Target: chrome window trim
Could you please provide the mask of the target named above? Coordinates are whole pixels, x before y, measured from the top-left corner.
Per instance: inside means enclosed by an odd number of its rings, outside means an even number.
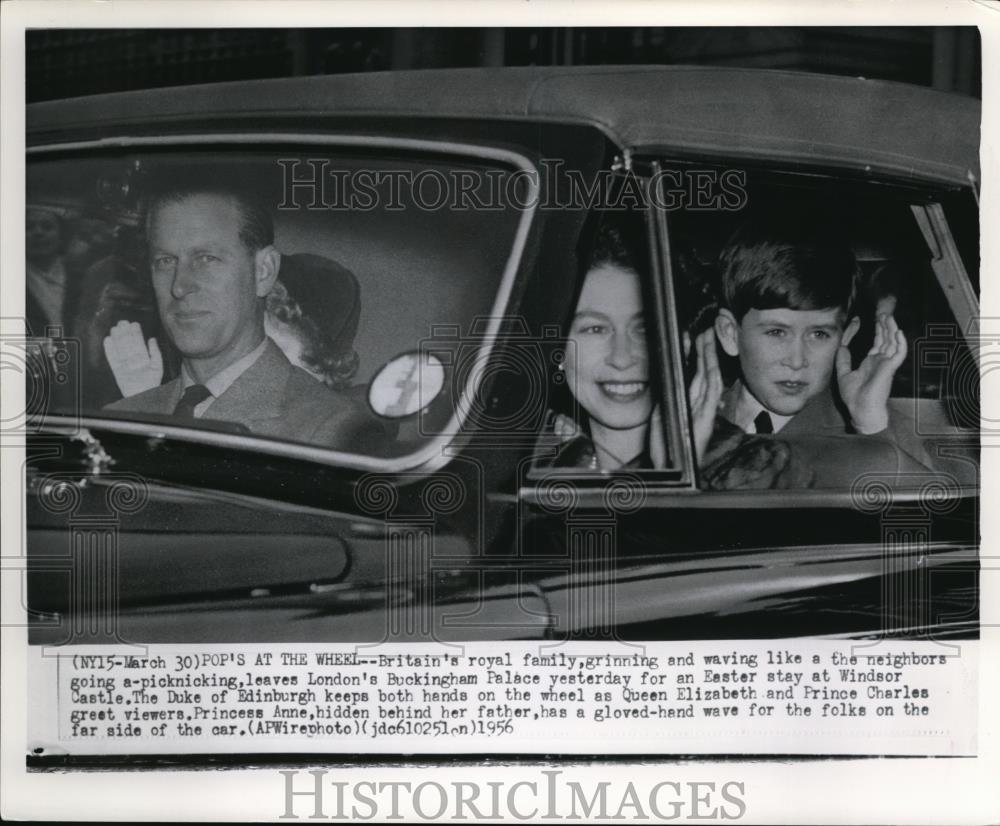
[[[979,325],[979,302],[951,232],[950,226],[940,203],[934,202],[929,204],[911,206],[911,210],[931,256],[931,267],[958,325],[974,353],[978,352],[976,336]]]

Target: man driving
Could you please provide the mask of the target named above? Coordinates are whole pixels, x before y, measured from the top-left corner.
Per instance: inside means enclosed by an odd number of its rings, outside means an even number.
[[[107,406],[108,411],[167,414],[186,420],[202,418],[238,423],[256,434],[356,450],[359,431],[371,424],[356,403],[327,387],[290,363],[277,345],[264,334],[265,300],[276,281],[281,258],[275,247],[272,214],[253,194],[224,179],[208,180],[201,174],[198,179],[174,180],[151,195],[146,220],[149,265],[159,314],[165,329],[183,359],[178,378]]]

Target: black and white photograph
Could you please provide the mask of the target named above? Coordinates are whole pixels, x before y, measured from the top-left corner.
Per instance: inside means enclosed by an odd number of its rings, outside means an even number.
[[[5,70],[15,34],[24,96],[22,145],[5,126],[3,212],[4,629],[19,647],[18,697],[19,742],[7,730],[5,752],[31,784],[162,777],[178,793],[184,777],[245,779],[260,818],[467,820],[552,819],[926,822],[947,809],[913,810],[905,789],[945,759],[974,778],[997,747],[982,713],[996,653],[984,500],[991,402],[981,390],[997,340],[980,299],[990,228],[981,218],[985,34],[973,12],[952,24],[751,25],[753,16],[671,25],[669,12],[547,26],[532,11],[506,25],[464,25],[435,13],[418,22],[318,12],[301,26],[202,16],[187,3],[173,21],[66,23],[18,1],[5,8]],[[880,805],[795,811],[775,794],[776,775],[826,767],[872,784],[884,769],[896,785]],[[988,822],[999,801],[988,789],[947,814],[948,822]],[[243,819],[248,809],[216,801],[213,816]],[[91,798],[90,816],[116,817]]]

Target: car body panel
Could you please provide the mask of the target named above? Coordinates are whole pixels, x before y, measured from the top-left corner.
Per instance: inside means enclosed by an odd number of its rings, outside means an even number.
[[[937,478],[931,492],[792,491],[707,493],[696,489],[689,444],[670,472],[635,480],[619,475],[550,474],[571,502],[548,500],[530,462],[540,416],[521,431],[495,425],[524,403],[525,378],[499,372],[477,389],[483,416],[466,424],[431,462],[388,461],[236,434],[98,417],[51,418],[29,442],[28,510],[30,641],[67,642],[67,623],[114,603],[121,639],[152,642],[457,640],[534,638],[637,639],[738,638],[742,636],[978,634],[978,523],[977,442],[965,434],[962,483]],[[255,143],[318,147],[369,144],[454,152],[457,145],[486,146],[527,160],[557,158],[586,173],[627,168],[639,156],[758,164],[818,177],[844,176],[969,194],[977,170],[979,111],[977,102],[897,84],[790,73],[722,69],[597,67],[581,69],[460,70],[304,78],[119,94],[33,105],[28,110],[29,163],[63,152],[164,149],[206,141],[221,151]],[[515,324],[495,324],[487,354],[495,365],[531,338],[532,324],[566,315],[578,275],[574,247],[588,220],[586,207],[533,214],[494,312],[513,314]],[[79,525],[90,525],[118,558],[119,594],[76,606],[52,569],[73,556]],[[142,480],[144,508],[135,514],[107,510],[115,480]],[[667,223],[649,221],[658,285],[670,295]],[[921,589],[913,604],[885,604],[892,583]],[[672,407],[683,409],[683,378],[677,358],[664,367],[676,387]],[[678,337],[660,314],[656,345],[663,354]],[[965,315],[976,298],[963,280]],[[964,280],[959,263],[946,274]],[[689,439],[678,424],[674,442]]]
[[[978,177],[980,110],[978,101],[898,83],[780,71],[675,66],[667,67],[606,67],[437,70],[254,81],[91,97],[28,107],[28,134],[43,136],[66,129],[126,133],[132,128],[170,130],[175,123],[207,117],[236,124],[250,113],[271,123],[306,116],[318,116],[327,128],[340,122],[367,123],[370,130],[393,133],[400,119],[451,121],[490,120],[588,124],[600,130],[622,149],[646,152],[713,155],[746,160],[769,160],[858,170],[867,173],[962,185]]]

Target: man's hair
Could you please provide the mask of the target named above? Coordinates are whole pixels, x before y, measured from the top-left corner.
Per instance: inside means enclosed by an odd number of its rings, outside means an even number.
[[[859,271],[856,259],[849,245],[815,220],[784,213],[757,216],[740,226],[720,253],[721,298],[724,307],[730,310],[739,322],[750,309],[763,310],[781,308],[796,310],[822,310],[837,307],[849,313],[853,304]]]
[[[244,184],[230,176],[215,174],[200,169],[181,172],[170,170],[153,181],[147,203],[145,223],[147,238],[153,216],[165,205],[177,203],[191,197],[202,195],[214,195],[232,199],[241,215],[239,237],[252,254],[274,242],[274,226],[271,211],[259,195]]]

